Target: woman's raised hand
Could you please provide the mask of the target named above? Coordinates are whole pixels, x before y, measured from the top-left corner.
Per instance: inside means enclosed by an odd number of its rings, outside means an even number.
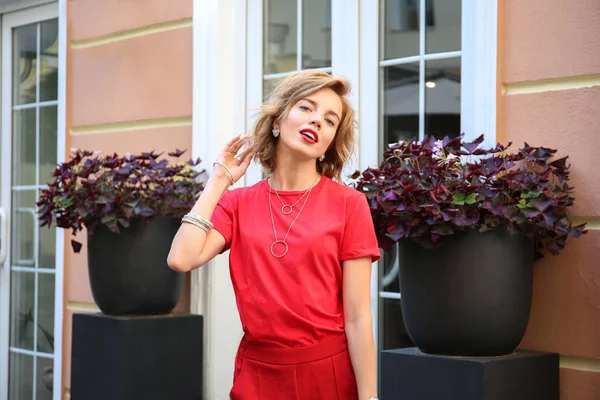
[[[244,137],[241,135],[237,135],[226,144],[218,156],[217,161],[220,164],[215,164],[214,175],[217,176],[221,176],[231,180],[231,183],[237,182],[245,173],[249,166],[253,155],[251,153],[250,148],[247,148],[239,154],[238,153],[243,146],[248,143],[248,137]]]

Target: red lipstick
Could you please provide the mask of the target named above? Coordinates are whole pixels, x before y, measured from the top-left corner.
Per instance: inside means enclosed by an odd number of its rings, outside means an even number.
[[[304,129],[300,131],[300,133],[305,140],[311,143],[317,143],[319,139],[318,135],[314,130],[310,129]]]

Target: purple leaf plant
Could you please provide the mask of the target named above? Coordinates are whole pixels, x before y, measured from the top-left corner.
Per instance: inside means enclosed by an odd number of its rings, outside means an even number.
[[[400,239],[410,239],[429,249],[441,246],[445,236],[474,229],[484,232],[503,226],[511,233],[521,232],[534,241],[536,256],[542,258],[544,249],[555,255],[564,249],[567,238],[577,238],[586,233],[585,224],[573,226],[564,211],[574,203],[572,187],[568,185],[569,169],[566,157],[553,159],[557,150],[541,147],[533,147],[526,144],[516,152],[508,152],[511,142],[506,146],[499,144],[490,149],[482,149],[483,135],[471,142],[465,142],[462,135],[456,138],[437,139],[430,136],[421,141],[403,141],[389,146],[379,167],[356,172],[352,175],[354,187],[367,195],[380,247],[387,252]]]
[[[99,151],[93,152],[88,150],[72,149],[70,160],[57,166],[47,187],[41,190],[38,201],[40,226],[51,227],[53,222],[60,228],[71,229],[73,237],[85,227],[92,235],[97,225],[104,225],[115,233],[119,233],[121,228],[127,228],[132,218],[138,218],[144,221],[156,216],[181,217],[191,209],[204,187],[204,182],[197,177],[204,172],[195,168],[201,160],[178,161],[186,150],[178,150],[168,153],[172,161],[161,157],[163,153],[145,152],[135,155],[128,154],[121,156],[115,153],[101,156]],[[72,239],[71,244],[76,254],[81,248],[81,243]]]

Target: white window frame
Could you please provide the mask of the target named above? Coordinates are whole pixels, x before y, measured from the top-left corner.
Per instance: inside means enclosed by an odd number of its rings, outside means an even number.
[[[193,0],[193,93],[192,156],[201,158],[203,167],[209,176],[219,152],[232,137],[246,130],[246,102],[247,23],[248,0]],[[229,273],[227,252],[216,257],[206,265],[193,271],[191,275],[191,312],[204,315],[203,398],[216,399],[228,399],[233,376],[234,358],[242,334]],[[243,180],[235,185],[244,185]]]
[[[0,15],[5,16],[9,19],[14,16],[9,13],[13,13],[19,24],[33,23],[50,18],[58,18],[58,34],[59,46],[58,69],[57,132],[57,161],[65,160],[66,132],[66,65],[67,37],[66,32],[67,0],[50,1],[46,0],[30,0],[0,5]],[[55,296],[54,329],[53,400],[60,400],[63,395],[62,369],[63,365],[63,318],[64,302],[63,294],[64,288],[64,233],[62,229],[57,229],[55,248]],[[10,286],[9,265],[5,264],[0,272],[0,281],[2,297],[0,301],[0,326],[7,327],[10,316]],[[10,333],[8,329],[0,329],[0,343],[2,344],[0,356],[0,383],[7,383],[0,391],[0,400],[8,399],[8,346]],[[12,104],[12,73],[3,70],[1,86],[1,105]],[[10,181],[11,167],[6,171],[1,171],[3,186],[0,194],[2,198],[1,204],[10,209],[11,193]],[[0,151],[5,164],[11,165],[11,142],[2,140]],[[11,43],[2,43],[2,63],[6,59],[12,60]],[[11,131],[11,115],[2,122],[2,131]],[[8,247],[7,261],[10,259],[10,241],[2,243]],[[4,28],[0,21],[0,31],[8,30],[10,25],[10,21]],[[16,14],[24,10],[28,11],[24,14]]]
[[[247,24],[248,30],[247,39],[248,53],[253,55],[247,59],[247,92],[248,112],[250,116],[257,110],[263,98],[264,80],[280,79],[289,76],[298,71],[302,70],[303,26],[303,10],[304,4],[303,0],[297,0],[297,27],[296,34],[297,38],[296,53],[296,70],[279,73],[264,74],[264,45],[263,31],[264,15],[264,0],[248,0],[248,20]],[[246,174],[246,184],[250,185],[259,182],[263,177],[261,167],[252,163]],[[332,65],[327,67],[315,68],[317,70],[330,73],[336,68]],[[252,124],[255,120],[248,120],[246,127],[246,131],[252,128]],[[333,57],[334,39],[332,34],[332,61]],[[356,0],[349,0],[349,3],[354,3]],[[253,78],[260,75],[261,79]]]
[[[258,109],[263,97],[263,0],[194,0],[194,62],[193,155],[202,157],[204,167],[209,170],[221,144],[234,134],[248,131],[254,122],[252,117]],[[381,145],[379,103],[381,95],[379,88],[379,0],[332,0],[332,73],[346,76],[354,87],[351,101],[358,113],[358,147],[355,161],[347,170],[362,169],[379,164]],[[468,138],[478,136],[477,132],[486,132],[486,144],[495,142],[496,55],[497,0],[463,0],[462,21],[462,91],[461,128]],[[226,269],[228,261],[221,255],[208,267],[194,272],[192,282],[192,311],[205,314],[205,346],[206,396],[219,399],[221,394],[216,386],[220,382],[229,383],[231,370],[222,365],[212,365],[211,361],[234,362],[218,352],[225,350],[221,329],[236,318],[223,309],[223,300],[231,307],[228,292],[223,292],[228,274],[216,271]],[[371,303],[373,314],[373,326],[377,349],[379,298],[400,298],[399,293],[379,294],[377,268],[379,263],[374,263],[371,284]],[[243,185],[251,185],[262,180],[261,167],[253,163],[245,174]],[[218,86],[232,77],[238,88]],[[231,119],[231,99],[234,99],[235,118]],[[237,347],[237,341],[230,341],[234,351]],[[232,70],[227,65],[238,65]],[[236,39],[231,39],[231,29]],[[298,7],[301,12],[301,0]]]
[[[403,62],[422,62],[434,59],[461,56],[461,132],[465,133],[465,140],[472,140],[485,132],[484,146],[494,146],[496,139],[496,92],[497,88],[496,75],[497,47],[497,0],[462,0],[462,34],[460,51],[429,55],[425,55],[425,42],[420,40],[420,56],[402,59]],[[359,132],[377,132],[377,140],[361,135],[360,139],[361,169],[378,165],[381,160],[382,145],[380,105],[382,96],[379,79],[381,67],[396,64],[397,60],[380,61],[379,2],[384,0],[362,0],[361,5],[360,35],[359,46],[361,50],[360,69],[359,127]],[[379,350],[378,335],[379,299],[401,299],[401,293],[379,291],[378,274],[374,273],[372,277],[372,304],[376,349]],[[425,87],[421,83],[420,88],[419,120],[419,137],[423,139],[424,133]],[[420,13],[420,37],[425,37],[425,13]],[[425,81],[424,70],[421,66],[420,71],[420,83]],[[421,0],[421,9],[425,9],[425,0]],[[342,60],[346,65],[354,60]]]

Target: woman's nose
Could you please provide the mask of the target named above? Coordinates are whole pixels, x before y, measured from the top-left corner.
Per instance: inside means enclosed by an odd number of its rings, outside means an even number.
[[[313,118],[310,122],[310,124],[319,128],[321,127],[321,123],[319,119],[315,118]]]

